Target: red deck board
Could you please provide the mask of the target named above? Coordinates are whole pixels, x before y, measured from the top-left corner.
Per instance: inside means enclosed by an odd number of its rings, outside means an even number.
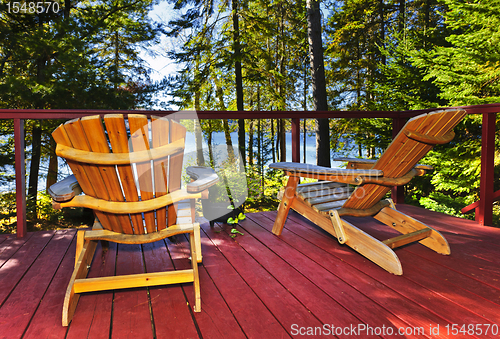
[[[57,231],[29,269],[5,302],[0,310],[0,332],[4,336],[10,338],[21,338],[40,302],[63,258],[73,238],[74,232],[63,230],[65,231]]]
[[[425,284],[421,285],[414,282],[408,277],[414,273],[403,263],[403,276],[395,276],[381,269],[377,266],[359,255],[348,255],[352,250],[345,246],[340,246],[334,238],[328,235],[321,235],[310,228],[315,226],[306,227],[303,223],[298,224],[293,221],[294,216],[291,216],[286,226],[296,233],[306,238],[325,250],[340,257],[346,262],[370,275],[374,279],[390,288],[397,293],[401,294],[399,298],[392,298],[388,300],[398,301],[388,308],[407,319],[412,319],[411,315],[405,314],[410,309],[411,303],[401,301],[402,297],[406,298],[423,307],[419,313],[423,312],[430,314],[434,314],[440,318],[444,318],[447,322],[425,318],[421,319],[428,324],[439,324],[444,327],[448,323],[487,323],[486,319],[482,318],[478,314],[471,312],[463,307],[458,303],[452,303],[433,291],[428,289]],[[365,290],[369,284],[359,285],[355,275],[354,278],[349,280],[358,290]],[[445,314],[441,314],[437,312],[443,308],[450,310]],[[377,296],[381,295],[380,293],[373,293],[365,292],[369,295]],[[387,296],[388,289],[386,289],[386,295],[382,294],[382,303]],[[410,314],[418,316],[414,309]],[[396,253],[401,253],[401,251],[396,251]]]
[[[251,234],[245,232],[245,236],[239,237],[237,241],[262,267],[273,275],[283,286],[288,291],[317,318],[323,323],[326,324],[334,322],[339,325],[354,324],[360,323],[360,320],[355,317],[307,278],[300,273],[252,236]],[[290,319],[300,325],[313,325],[317,322],[301,323],[298,321],[305,318],[303,316],[297,319],[295,315],[295,308],[287,309]]]
[[[290,332],[294,324],[308,324],[309,326],[320,327],[323,325],[319,320],[312,315],[306,307],[302,304],[277,280],[272,276],[273,272],[269,272],[248,252],[244,250],[250,246],[242,246],[242,242],[252,241],[251,236],[238,237],[234,240],[230,238],[227,232],[230,228],[227,224],[224,229],[226,232],[217,232],[206,223],[202,225],[205,234],[215,243],[218,244],[219,249],[249,286],[255,293],[266,305],[285,329]],[[266,253],[273,258],[266,260],[277,260],[282,265],[287,265],[272,253]]]
[[[113,291],[104,291],[92,293],[83,293],[80,297],[73,319],[69,326],[67,338],[69,339],[73,338],[77,339],[86,337],[93,338],[109,338],[110,334],[111,315],[113,299]],[[113,243],[109,243],[108,249],[103,251],[100,241],[96,249],[91,267],[88,276],[90,278],[96,277],[113,276],[115,272],[115,265],[117,244]],[[75,253],[72,253],[72,257],[74,261]]]
[[[391,326],[395,328],[405,327],[409,326],[406,322],[395,316],[389,311],[366,296],[329,271],[313,260],[296,251],[292,251],[293,247],[288,244],[268,231],[245,220],[241,223],[247,232],[251,233],[286,261],[311,280],[319,287],[345,308],[361,320],[361,323],[367,324],[373,327]],[[334,269],[342,271],[346,264],[339,260]],[[265,221],[266,226],[272,229],[272,224]],[[247,228],[250,227],[251,231]]]
[[[25,236],[27,237],[19,239],[14,235],[3,235],[0,239],[0,267],[2,267],[8,260],[13,255],[18,251],[20,247],[24,245],[27,240],[35,233],[31,232]]]
[[[221,338],[233,339],[246,338],[244,333],[235,318],[210,276],[205,268],[204,263],[198,265],[200,281],[202,311],[194,314],[195,319],[202,337],[205,338]],[[183,247],[183,249],[174,250],[172,242],[168,242],[170,252],[174,260],[176,269],[186,269],[191,267],[190,263],[186,260],[177,260],[185,257],[189,250],[189,244],[187,236],[177,238],[176,247]],[[183,284],[182,287],[190,305],[194,305],[194,293],[192,284]],[[205,255],[209,249],[207,246],[202,246],[202,253]],[[205,237],[204,241],[209,241]]]
[[[135,288],[131,289],[117,290],[114,295],[112,326],[112,338],[132,338],[136,339],[145,338],[152,338],[153,334],[151,325],[148,295],[146,288]],[[116,275],[123,275],[144,273],[143,260],[140,245],[130,245],[118,244],[118,251],[116,266]],[[144,326],[144,324],[149,324],[149,326]]]
[[[424,302],[418,302],[427,307],[430,311],[435,310],[447,309],[453,311],[444,313],[448,317],[455,312],[454,320],[451,320],[452,323],[474,323],[481,322],[482,319],[487,318],[483,323],[498,323],[498,316],[496,316],[500,311],[497,305],[489,302],[477,296],[470,292],[454,286],[448,282],[443,280],[439,283],[439,278],[435,279],[425,271],[418,272],[417,268],[423,265],[413,265],[417,270],[417,272],[409,270],[404,259],[408,258],[408,261],[414,263],[415,259],[421,262],[427,261],[422,259],[417,256],[412,255],[404,249],[399,249],[395,252],[400,255],[403,265],[405,278],[415,281],[420,285],[420,290],[428,290],[429,286],[432,286],[433,295],[437,294],[456,303],[456,308],[451,305],[446,306],[446,302],[436,301],[443,300],[434,297],[420,299]],[[431,263],[429,266],[437,269],[441,272],[446,271],[450,271],[445,267],[437,267]],[[393,288],[398,288],[402,291],[405,291],[402,284],[395,284]],[[414,292],[410,293],[405,294],[414,297],[419,294]],[[407,248],[424,247],[416,244],[407,247]],[[436,256],[442,256],[424,248],[423,251],[428,251]],[[352,259],[360,261],[361,256],[352,257]],[[468,308],[469,312],[461,312],[464,308]],[[287,226],[293,228],[295,224],[291,223]],[[292,215],[290,219],[294,220],[297,216]],[[382,276],[378,280],[386,282]],[[372,272],[372,276],[377,277]],[[470,318],[472,312],[474,315]],[[272,218],[272,215],[267,216]],[[324,236],[329,238],[329,235]]]
[[[4,303],[9,294],[15,287],[24,274],[29,268],[53,236],[54,232],[50,231],[51,232],[38,232],[33,236],[30,237],[2,266],[0,272],[0,286],[3,286],[0,290],[0,306]]]
[[[415,326],[427,326],[432,323],[441,324],[446,324],[441,318],[426,312],[417,305],[399,295],[394,291],[383,287],[379,282],[369,277],[369,272],[364,272],[350,266],[342,256],[336,257],[327,255],[328,249],[332,244],[330,239],[326,238],[326,241],[325,252],[317,250],[314,245],[290,232],[285,229],[279,238],[294,248],[300,249],[303,255],[306,255],[350,286],[359,292],[366,298],[371,299],[374,306],[368,308],[382,314],[393,313],[407,324],[400,324],[400,327]],[[254,220],[263,226],[270,235],[272,224],[267,222],[265,216],[256,216]],[[366,317],[352,305],[346,305],[347,309],[364,319]],[[378,266],[370,267],[371,263],[363,259],[361,263],[362,267],[368,266],[368,271],[372,270],[379,270]],[[325,239],[317,238],[320,242],[319,246]],[[391,322],[384,324],[387,326],[392,326]],[[287,225],[289,227],[291,223],[289,218]],[[393,308],[397,308],[398,312],[393,312]],[[313,232],[308,231],[306,236]],[[400,306],[405,303],[404,309]],[[347,252],[347,256],[352,255]],[[249,218],[254,219],[253,215]],[[337,246],[334,242],[333,246]],[[388,274],[384,270],[384,274]]]
[[[489,230],[486,234],[482,234],[483,230],[479,227],[478,232],[474,237],[470,236],[467,237],[449,232],[446,225],[440,222],[432,222],[426,221],[428,225],[435,228],[440,231],[450,244],[451,252],[450,256],[437,255],[434,251],[430,250],[425,247],[418,244],[412,244],[407,246],[403,249],[397,249],[396,252],[403,250],[407,250],[413,254],[420,256],[435,263],[460,272],[472,278],[477,279],[496,288],[500,288],[500,265],[495,262],[500,254],[500,249],[496,246],[492,246],[482,240],[491,237],[493,232],[500,233],[500,229],[495,229]],[[351,217],[346,219],[355,224],[360,226],[361,229],[366,230],[375,237],[379,239],[383,239],[400,234],[371,218],[359,218],[359,221]],[[425,219],[417,215],[413,215],[407,214],[414,217],[422,221]]]
[[[74,265],[74,256],[76,245],[76,238],[74,237],[52,281],[42,299],[40,304],[35,313],[26,332],[22,338],[29,339],[49,338],[53,339],[60,338],[65,338],[67,332],[67,328],[61,326],[62,316],[62,307],[65,295],[65,291],[73,271]]]
[[[220,292],[234,316],[245,333],[247,337],[264,338],[280,338],[289,336],[286,330],[282,327],[274,316],[245,282],[244,280],[216,247],[218,243],[207,240],[206,235],[202,233],[202,243],[205,249],[203,256],[203,264],[211,278],[217,286]]]
[[[414,217],[423,222],[436,225],[441,225],[446,229],[460,235],[476,237],[481,236],[483,241],[486,241],[494,245],[499,246],[500,234],[499,229],[494,227],[482,226],[471,220],[459,218],[428,210],[425,210],[419,207],[403,204],[396,207],[404,213]]]
[[[193,313],[193,283],[148,288],[143,288],[83,294],[69,328],[61,327],[62,300],[74,265],[75,231],[35,232],[22,239],[0,235],[0,283],[7,282],[7,291],[0,289],[7,297],[0,307],[0,338],[96,338],[122,337],[167,338],[252,338],[291,337],[291,324],[312,328],[322,324],[347,325],[368,324],[372,326],[415,326],[424,328],[426,337],[437,337],[429,333],[429,326],[441,325],[440,337],[446,336],[446,323],[490,323],[500,326],[500,290],[497,273],[500,262],[499,229],[477,226],[472,222],[413,207],[397,206],[404,212],[440,230],[450,242],[452,256],[441,256],[419,244],[412,244],[395,250],[403,265],[404,276],[393,276],[346,246],[339,245],[336,239],[294,212],[290,214],[282,236],[278,237],[270,232],[277,212],[250,213],[238,229],[246,235],[230,239],[228,224],[220,230],[203,223],[202,239],[203,263],[199,265],[202,305],[202,313]],[[147,245],[118,245],[111,243],[108,252],[102,252],[99,244],[88,276],[122,274],[177,269],[190,268],[189,245],[186,236],[180,236],[174,244],[169,240]],[[380,238],[395,235],[394,231],[370,218],[356,218],[354,223]]]
[[[186,305],[186,300],[180,284],[155,287],[149,289],[156,334],[157,338],[164,338],[168,337],[175,338],[182,338],[180,337],[193,338],[198,337],[197,331],[189,310],[189,305]],[[143,245],[144,256],[147,272],[151,272],[172,271],[174,268],[165,243],[164,241],[158,241],[153,243]]]
[[[382,306],[392,313],[395,308],[399,310],[394,313],[414,326],[427,326],[432,323],[441,324],[445,324],[442,318],[428,312],[415,303],[401,295],[399,289],[388,289],[377,280],[372,277],[375,275],[381,273],[383,278],[393,279],[396,286],[400,287],[404,286],[405,280],[401,277],[395,276],[382,270],[377,266],[371,267],[372,263],[363,258],[358,261],[357,265],[352,265],[347,257],[352,256],[351,250],[339,251],[331,247],[341,246],[329,236],[325,236],[314,233],[307,229],[301,230],[299,225],[290,220],[286,224],[291,230],[285,230],[282,239],[293,247],[299,248],[302,253],[322,265],[331,272],[356,289],[372,299],[376,303]],[[329,256],[317,251],[314,247],[318,247],[331,255]],[[267,225],[263,219],[262,225]],[[269,226],[262,226],[269,230]],[[315,254],[319,252],[321,256]],[[405,305],[402,309],[400,305]],[[343,248],[340,250],[347,250]]]

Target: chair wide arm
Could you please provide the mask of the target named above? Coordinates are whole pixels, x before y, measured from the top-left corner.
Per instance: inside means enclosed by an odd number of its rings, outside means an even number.
[[[345,168],[362,169],[368,169],[372,167],[378,160],[376,159],[368,159],[356,158],[342,157],[338,157],[331,160],[342,162],[348,162],[348,166]],[[417,164],[413,167],[416,169],[429,170],[433,170],[433,166],[421,164]]]
[[[215,184],[219,181],[219,178],[213,169],[208,167],[194,166],[190,166],[186,168],[186,172],[194,181],[186,185],[187,192],[192,193],[198,193],[203,191],[207,189]]]
[[[54,201],[60,202],[68,201],[83,192],[75,176],[71,175],[64,179],[54,184],[49,187],[48,192]]]
[[[356,185],[360,185],[365,177],[383,177],[384,172],[380,170],[364,169],[353,169],[331,168],[302,163],[288,162],[281,162],[277,163],[273,163],[268,166],[271,168],[281,170],[300,177],[315,178],[315,179],[338,182]]]

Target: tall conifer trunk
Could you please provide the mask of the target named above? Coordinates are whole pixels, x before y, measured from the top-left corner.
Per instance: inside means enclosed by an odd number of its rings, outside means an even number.
[[[321,16],[319,0],[307,0],[306,4],[307,8],[308,33],[310,62],[311,68],[314,109],[318,111],[326,111],[328,110],[323,52],[321,32]],[[329,119],[316,119],[316,149],[317,165],[327,167],[331,167],[329,141]]]
[[[242,74],[241,53],[239,29],[239,21],[238,4],[238,0],[232,0],[232,9],[233,31],[233,50],[235,62],[235,79],[236,93],[237,111],[244,111],[244,100],[243,93]],[[246,165],[245,133],[245,119],[238,119],[238,147],[243,160],[243,164]]]

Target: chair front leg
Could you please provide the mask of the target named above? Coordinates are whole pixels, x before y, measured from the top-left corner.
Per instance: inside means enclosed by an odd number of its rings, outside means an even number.
[[[193,284],[195,303],[194,308],[194,312],[201,312],[201,299],[200,286],[198,269],[198,265],[196,261],[197,251],[195,241],[195,233],[190,233],[190,239],[191,259],[193,275]]]
[[[283,228],[287,218],[287,216],[292,204],[295,199],[297,186],[300,180],[300,176],[290,175],[286,186],[284,190],[283,196],[280,204],[278,208],[277,216],[274,223],[273,227],[272,232],[277,235],[281,235]]]

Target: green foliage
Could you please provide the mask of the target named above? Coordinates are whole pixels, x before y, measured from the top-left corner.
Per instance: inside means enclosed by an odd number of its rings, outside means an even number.
[[[500,101],[500,83],[498,79],[500,75],[500,51],[498,47],[500,40],[500,5],[497,0],[475,1],[465,2],[454,0],[445,0],[448,10],[442,13],[447,24],[454,32],[445,38],[450,45],[436,45],[432,50],[415,52],[415,65],[426,69],[427,76],[423,79],[431,79],[441,90],[440,97],[446,100],[451,106],[495,103]]]
[[[125,0],[111,1],[101,0],[99,1],[59,1],[60,13],[10,13],[4,9],[0,14],[0,33],[3,38],[0,42],[1,59],[0,70],[0,106],[12,108],[133,108],[151,104],[151,93],[159,87],[152,83],[143,62],[139,57],[139,47],[158,42],[157,37],[161,29],[147,17],[152,1],[141,1]]]
[[[38,218],[51,222],[59,222],[64,218],[64,214],[63,210],[57,210],[52,207],[52,199],[49,194],[43,192],[39,192],[37,197],[38,213]]]

